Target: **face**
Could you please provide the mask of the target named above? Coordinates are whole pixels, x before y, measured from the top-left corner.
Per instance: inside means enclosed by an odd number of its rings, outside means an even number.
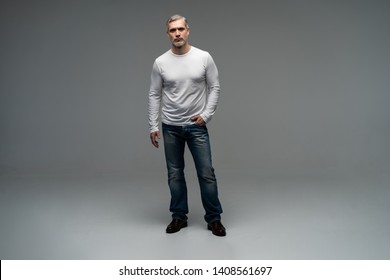
[[[188,43],[189,31],[189,30],[186,26],[185,21],[181,19],[168,23],[168,27],[167,34],[173,46],[177,48],[180,48],[184,46]]]

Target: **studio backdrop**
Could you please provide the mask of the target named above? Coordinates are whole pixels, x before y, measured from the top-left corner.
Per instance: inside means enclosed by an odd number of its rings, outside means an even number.
[[[165,33],[165,21],[170,15],[178,13],[188,17],[191,31],[189,43],[211,53],[220,71],[221,93],[219,106],[210,126],[214,161],[218,170],[256,175],[259,170],[274,170],[282,175],[293,170],[384,170],[389,167],[390,151],[390,87],[389,66],[390,20],[388,16],[390,5],[388,1],[318,1],[301,0],[221,1],[161,1],[153,0],[133,1],[117,0],[51,1],[1,0],[0,5],[0,174],[50,174],[121,173],[135,176],[141,172],[161,171],[164,165],[162,149],[156,151],[150,143],[147,122],[147,97],[153,60],[171,47]]]

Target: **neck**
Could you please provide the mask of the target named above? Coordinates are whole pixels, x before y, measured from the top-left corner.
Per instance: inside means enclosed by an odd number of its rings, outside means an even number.
[[[181,55],[185,54],[191,49],[191,45],[187,44],[185,45],[184,45],[180,47],[172,46],[171,50],[172,50],[173,53],[177,55]]]

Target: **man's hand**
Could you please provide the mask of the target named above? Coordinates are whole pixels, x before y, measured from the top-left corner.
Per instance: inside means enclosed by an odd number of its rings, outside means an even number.
[[[160,133],[159,131],[155,131],[155,132],[150,133],[150,138],[153,145],[154,146],[157,148],[159,148],[159,141],[158,143],[157,139],[160,139]]]
[[[190,119],[195,122],[196,125],[200,126],[204,126],[206,123],[200,115],[195,115],[197,116],[194,116]]]

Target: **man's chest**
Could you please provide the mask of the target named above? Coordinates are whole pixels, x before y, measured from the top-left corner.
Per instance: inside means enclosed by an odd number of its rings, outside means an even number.
[[[162,65],[161,69],[161,73],[163,81],[165,85],[169,85],[181,83],[200,83],[205,81],[206,77],[206,68],[204,64],[200,61],[182,61],[178,60],[168,65]]]

